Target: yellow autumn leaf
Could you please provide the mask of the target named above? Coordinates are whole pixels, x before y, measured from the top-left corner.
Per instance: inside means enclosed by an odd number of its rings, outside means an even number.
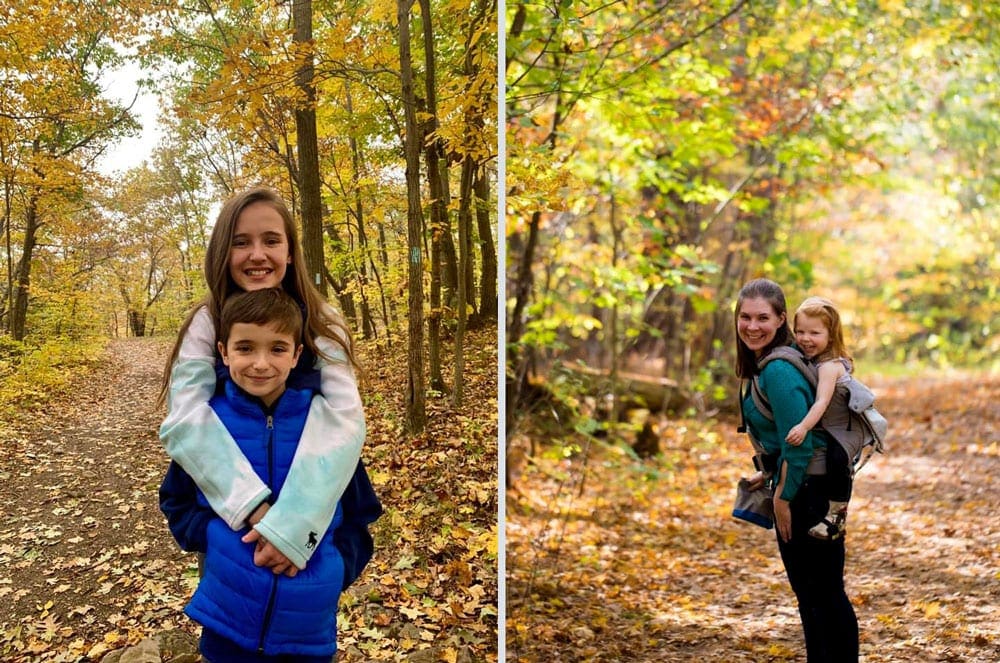
[[[441,652],[440,660],[449,663],[457,663],[457,651],[451,648],[447,648]]]
[[[792,53],[802,52],[807,48],[813,36],[811,30],[803,29],[792,33],[785,41],[785,45]]]
[[[939,616],[940,610],[940,603],[935,601],[930,603],[925,606],[925,617],[929,619],[933,619]]]
[[[87,653],[87,657],[91,660],[99,660],[106,652],[111,651],[107,644],[103,643],[96,643]]]
[[[422,612],[416,608],[400,607],[399,610],[401,614],[412,620],[420,616],[421,616]]]

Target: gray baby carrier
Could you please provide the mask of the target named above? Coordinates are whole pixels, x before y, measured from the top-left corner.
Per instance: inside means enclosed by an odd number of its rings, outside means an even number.
[[[855,473],[865,465],[874,453],[884,453],[884,442],[887,431],[887,420],[874,406],[875,396],[867,386],[849,373],[850,379],[837,385],[837,391],[845,391],[839,399],[836,393],[819,425],[843,446],[852,462]],[[780,346],[773,349],[757,366],[761,370],[771,361],[778,359],[786,360],[798,369],[815,392],[818,380],[817,367],[807,362],[801,352],[790,346]],[[770,405],[758,384],[758,375],[751,380],[751,396],[757,409],[769,420],[774,420]],[[838,407],[838,403],[847,405]]]

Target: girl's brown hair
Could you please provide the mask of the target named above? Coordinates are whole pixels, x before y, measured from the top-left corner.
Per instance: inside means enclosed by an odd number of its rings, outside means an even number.
[[[324,336],[342,348],[348,360],[357,372],[360,368],[355,359],[350,331],[342,316],[328,304],[309,280],[304,269],[305,261],[296,226],[287,205],[278,193],[269,187],[257,186],[236,194],[227,200],[220,211],[206,251],[204,270],[208,291],[205,297],[193,307],[179,330],[177,340],[164,368],[159,401],[163,403],[169,386],[170,374],[184,337],[196,313],[203,307],[207,308],[215,325],[217,338],[222,306],[230,295],[241,290],[232,279],[229,269],[229,257],[237,220],[245,208],[252,204],[260,202],[268,205],[281,216],[292,260],[282,281],[282,289],[291,295],[303,309],[304,327],[303,342],[315,356],[333,360],[317,348],[316,339]]]
[[[745,379],[750,378],[758,373],[758,359],[754,351],[747,347],[739,337],[738,326],[740,310],[744,301],[748,299],[763,299],[767,301],[776,315],[786,317],[783,323],[776,331],[775,336],[771,343],[763,349],[761,356],[765,355],[775,347],[783,345],[791,345],[793,337],[788,323],[786,299],[780,285],[768,279],[760,278],[746,283],[739,292],[734,313],[734,325],[736,329],[737,353],[735,370],[737,377]]]
[[[797,323],[800,314],[821,320],[829,334],[829,343],[827,349],[815,358],[818,362],[842,357],[854,363],[846,348],[840,315],[832,301],[822,297],[812,296],[803,301],[797,309],[794,318]]]

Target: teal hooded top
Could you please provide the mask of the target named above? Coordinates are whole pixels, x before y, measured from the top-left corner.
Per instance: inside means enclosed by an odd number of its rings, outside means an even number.
[[[806,379],[796,367],[782,359],[775,359],[765,366],[758,377],[758,385],[773,410],[774,421],[767,419],[756,406],[748,390],[742,404],[745,419],[750,432],[761,444],[768,454],[778,454],[778,468],[787,463],[785,483],[780,498],[790,501],[795,497],[807,474],[807,468],[817,448],[825,448],[827,442],[822,433],[814,430],[809,432],[800,446],[789,445],[785,440],[788,431],[803,419],[814,401],[813,391]],[[776,486],[779,478],[776,472],[774,480]]]

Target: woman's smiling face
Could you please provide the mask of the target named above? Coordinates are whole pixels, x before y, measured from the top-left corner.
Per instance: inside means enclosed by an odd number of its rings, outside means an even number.
[[[280,287],[288,266],[292,261],[288,240],[281,215],[266,202],[255,202],[243,209],[237,220],[230,249],[229,264],[230,275],[237,286],[246,291],[275,287]]]
[[[784,314],[778,315],[766,298],[747,298],[741,303],[737,320],[737,330],[740,340],[752,351],[757,355],[773,341],[778,330],[785,322]]]

